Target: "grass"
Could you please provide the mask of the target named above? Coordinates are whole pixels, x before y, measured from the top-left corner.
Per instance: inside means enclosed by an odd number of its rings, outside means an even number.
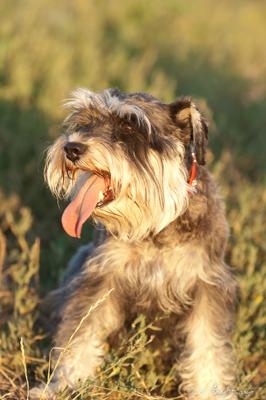
[[[234,339],[239,371],[237,389],[242,399],[263,400],[266,396],[264,384],[266,373],[265,353],[265,308],[266,276],[265,218],[266,212],[265,169],[266,81],[265,22],[266,2],[242,0],[216,2],[209,0],[188,1],[184,0],[158,0],[71,1],[61,0],[28,0],[23,2],[14,0],[1,2],[0,23],[0,307],[0,399],[27,399],[29,386],[49,380],[49,355],[52,344],[38,321],[42,319],[39,308],[46,293],[57,286],[67,262],[80,243],[85,244],[91,236],[89,228],[79,244],[64,234],[60,226],[60,211],[43,183],[42,172],[42,155],[45,148],[61,131],[60,122],[63,118],[62,101],[74,88],[84,86],[96,91],[115,86],[127,91],[147,91],[167,102],[181,95],[191,95],[196,99],[210,122],[210,142],[209,165],[220,183],[225,196],[231,233],[227,249],[227,262],[233,267],[241,288],[241,296]],[[116,352],[110,350],[105,363],[94,382],[89,381],[73,394],[61,393],[59,399],[133,399],[172,398],[177,396],[176,367],[170,368],[168,360],[173,351],[167,342],[159,349],[153,348],[152,343],[157,321],[150,326],[141,315],[131,328],[127,339]]]

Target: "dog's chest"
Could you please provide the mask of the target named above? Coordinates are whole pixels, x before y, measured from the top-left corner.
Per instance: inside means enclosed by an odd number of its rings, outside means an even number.
[[[180,310],[189,305],[193,300],[193,294],[197,281],[203,273],[206,265],[206,258],[205,253],[200,246],[188,244],[164,248],[158,248],[149,242],[138,244],[127,244],[116,242],[112,247],[112,254],[114,254],[114,245],[116,249],[115,253],[120,256],[114,262],[113,269],[114,277],[121,289],[121,295],[131,298],[130,301],[141,307],[150,307],[154,305],[164,310],[177,312],[180,306]]]

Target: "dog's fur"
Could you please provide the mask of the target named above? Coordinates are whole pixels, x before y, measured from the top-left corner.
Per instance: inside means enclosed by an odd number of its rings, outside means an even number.
[[[68,350],[63,357],[50,386],[51,391],[93,376],[104,355],[104,342],[122,329],[126,321],[141,313],[151,316],[161,311],[170,313],[176,325],[169,335],[174,340],[181,335],[185,344],[178,362],[182,382],[181,389],[189,399],[217,399],[217,390],[221,399],[236,399],[233,388],[234,378],[234,360],[231,347],[230,336],[232,328],[237,286],[229,268],[224,261],[224,253],[228,232],[223,205],[212,177],[205,166],[205,153],[207,141],[207,124],[190,98],[182,98],[171,104],[165,104],[151,96],[143,93],[125,94],[116,89],[108,89],[101,93],[95,93],[80,88],[66,104],[71,111],[65,122],[65,132],[51,147],[48,152],[45,175],[51,191],[58,197],[72,197],[91,171],[98,171],[111,177],[114,200],[93,212],[93,219],[105,226],[109,236],[85,262],[78,276],[68,283],[68,289],[60,290],[64,295],[64,305],[61,311],[61,321],[55,337],[56,346],[65,348],[73,331],[92,305],[100,301],[99,305],[85,320]],[[73,163],[65,157],[64,145],[70,142],[77,142],[86,145],[86,153]],[[192,149],[195,153],[197,162],[197,187],[188,185],[192,162]],[[109,292],[104,302],[100,300]]]

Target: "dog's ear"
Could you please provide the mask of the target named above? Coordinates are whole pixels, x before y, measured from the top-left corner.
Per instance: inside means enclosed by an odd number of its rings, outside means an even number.
[[[177,100],[169,105],[170,109],[170,114],[175,123],[181,132],[181,138],[183,142],[186,147],[192,145],[194,148],[195,153],[198,164],[203,165],[205,164],[205,159],[206,147],[208,140],[208,128],[207,121],[203,117],[195,105],[191,98],[185,97]]]

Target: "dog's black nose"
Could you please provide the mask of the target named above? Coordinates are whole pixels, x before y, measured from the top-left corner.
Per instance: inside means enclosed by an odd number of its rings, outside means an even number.
[[[68,143],[64,145],[64,150],[66,154],[66,157],[73,162],[78,160],[80,157],[80,156],[84,154],[86,150],[86,145],[76,142],[68,142]]]

